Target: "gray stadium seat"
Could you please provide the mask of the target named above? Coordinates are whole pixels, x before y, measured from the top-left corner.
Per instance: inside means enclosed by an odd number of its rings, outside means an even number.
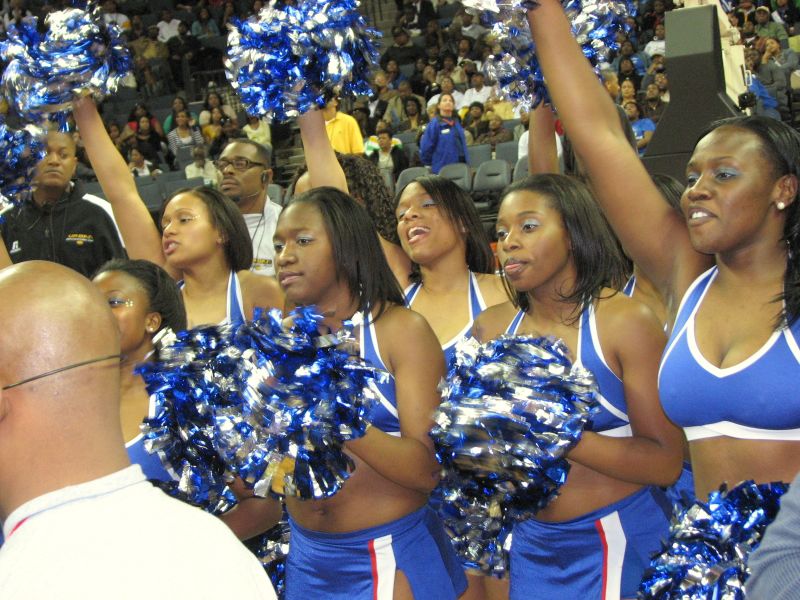
[[[268,195],[270,200],[282,206],[284,202],[284,192],[282,187],[278,184],[274,183],[270,183],[268,186]]]
[[[513,182],[519,181],[526,178],[529,174],[528,161],[528,156],[523,156],[518,159],[514,168],[513,175]]]
[[[499,159],[494,159],[481,164],[478,168],[476,172],[472,187],[473,193],[490,192],[498,192],[503,190],[511,181],[511,169],[509,165],[505,160]]]
[[[476,170],[481,163],[492,159],[492,152],[491,145],[487,144],[479,144],[468,147],[469,161],[469,166]]]
[[[516,164],[518,156],[518,141],[509,141],[497,144],[495,150],[495,158],[505,160],[511,168]]]
[[[395,185],[395,190],[400,191],[410,182],[418,177],[430,174],[428,167],[409,167],[401,172],[399,175]]]
[[[469,166],[464,163],[453,163],[444,166],[439,172],[439,176],[451,180],[464,190],[470,192],[472,188],[471,174]]]

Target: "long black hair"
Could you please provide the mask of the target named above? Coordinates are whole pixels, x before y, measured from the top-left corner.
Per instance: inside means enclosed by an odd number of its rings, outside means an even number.
[[[349,195],[333,187],[317,187],[292,198],[290,205],[308,204],[317,208],[322,216],[332,247],[337,279],[346,282],[352,300],[358,302],[360,312],[377,310],[376,319],[392,304],[403,305],[404,299],[402,291],[386,260],[374,225],[365,209]]]
[[[92,278],[107,272],[120,272],[135,278],[146,294],[148,299],[148,312],[157,312],[161,317],[160,330],[168,326],[175,332],[187,329],[187,319],[182,295],[176,283],[164,269],[153,263],[145,260],[111,259],[99,267]]]
[[[462,232],[466,243],[466,253],[465,260],[469,270],[476,273],[495,273],[495,261],[490,244],[490,240],[484,228],[470,195],[451,180],[437,175],[425,175],[414,179],[411,183],[417,183],[428,193],[433,201],[443,210],[444,214],[456,230]],[[410,277],[410,282],[417,283],[421,282],[421,272],[418,264],[412,262],[412,271]],[[395,207],[405,188],[397,193],[395,200]]]
[[[560,214],[570,240],[572,258],[577,276],[573,289],[561,293],[562,302],[575,304],[576,308],[571,322],[575,321],[588,304],[603,297],[603,288],[618,290],[624,286],[628,271],[625,258],[608,223],[585,183],[574,177],[556,174],[532,175],[523,180],[513,183],[504,190],[503,199],[513,192],[525,191],[543,195],[548,199],[550,206]],[[514,289],[504,276],[503,280],[509,297],[516,306],[527,312],[531,308],[529,295]]]
[[[787,175],[794,176],[800,185],[800,133],[793,128],[778,120],[760,116],[747,116],[730,118],[712,122],[697,141],[719,127],[731,127],[752,133],[759,138],[765,158],[772,168],[772,175],[775,180]],[[788,256],[783,293],[776,298],[776,302],[783,302],[784,306],[775,324],[775,329],[793,325],[800,315],[800,210],[798,193],[792,201],[784,210],[785,220],[782,240],[787,244]]]

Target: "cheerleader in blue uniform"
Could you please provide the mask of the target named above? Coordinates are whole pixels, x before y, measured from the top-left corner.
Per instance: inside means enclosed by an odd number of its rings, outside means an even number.
[[[145,418],[153,416],[151,403],[142,379],[134,373],[134,366],[145,361],[154,353],[153,339],[162,329],[169,328],[175,332],[186,329],[186,315],[180,291],[173,280],[163,269],[148,261],[115,259],[104,264],[95,275],[93,281],[105,296],[119,325],[121,340],[121,410],[122,428],[130,461],[140,465],[148,479],[167,481],[174,479],[176,475],[167,471],[157,455],[150,454],[145,450],[140,425]]]
[[[547,0],[528,15],[542,68],[558,112],[590,177],[595,194],[628,253],[659,288],[669,308],[670,337],[659,375],[660,396],[666,414],[687,432],[697,498],[704,498],[724,481],[732,486],[747,479],[760,483],[792,480],[800,467],[800,399],[795,392],[800,366],[798,347],[800,300],[798,190],[800,135],[782,122],[758,117],[741,117],[716,123],[700,136],[686,169],[687,187],[681,200],[682,216],[666,206],[635,153],[626,144],[615,121],[615,110],[573,40],[560,4]]]
[[[440,399],[436,388],[445,368],[437,340],[424,318],[403,307],[403,295],[383,255],[376,231],[364,209],[341,190],[322,186],[295,197],[279,218],[275,236],[277,277],[289,300],[296,305],[316,305],[324,317],[324,325],[335,332],[345,319],[357,320],[362,356],[389,372],[390,380],[379,387],[379,400],[370,417],[372,425],[362,438],[347,443],[345,449],[355,462],[355,469],[341,490],[328,500],[310,501],[287,498],[291,529],[291,544],[286,570],[287,600],[314,598],[358,600],[387,599],[456,599],[466,587],[465,577],[436,516],[427,508],[428,494],[437,484],[439,468],[428,433],[432,414]]]
[[[559,175],[537,175],[507,188],[497,218],[498,250],[512,301],[489,309],[476,320],[474,332],[483,342],[504,333],[546,335],[564,340],[576,362],[594,374],[599,386],[600,411],[569,456],[572,468],[558,497],[532,519],[515,524],[510,556],[511,599],[521,599],[531,596],[597,599],[633,598],[645,567],[667,533],[669,505],[661,488],[675,481],[681,466],[681,435],[659,408],[656,384],[658,360],[664,344],[663,329],[648,308],[615,291],[625,279],[625,264],[611,233],[585,185],[572,178]]]

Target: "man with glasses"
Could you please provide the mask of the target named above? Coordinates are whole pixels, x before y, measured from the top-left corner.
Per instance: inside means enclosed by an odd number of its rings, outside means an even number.
[[[168,496],[146,480],[140,466],[130,464],[124,444],[120,420],[119,328],[104,296],[87,279],[61,265],[32,260],[0,271],[0,319],[5,324],[0,334],[0,478],[0,516],[6,540],[0,551],[0,599],[9,600],[56,597],[64,599],[141,597],[143,582],[163,598],[221,597],[274,600],[275,594],[259,561],[237,539],[221,520]]]
[[[253,246],[254,261],[250,270],[259,275],[274,276],[274,258],[273,237],[281,207],[268,198],[268,187],[272,179],[271,156],[270,149],[246,138],[233,140],[225,147],[215,164],[222,176],[220,190],[236,202],[247,224]]]

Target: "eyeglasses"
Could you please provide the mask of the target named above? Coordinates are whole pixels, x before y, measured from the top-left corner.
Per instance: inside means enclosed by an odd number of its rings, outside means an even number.
[[[92,359],[91,359],[59,368],[36,375],[7,386],[2,387],[2,390],[6,390],[24,385],[31,382],[57,374],[69,370],[95,363],[113,359],[119,359],[121,358],[120,354],[114,354]]]
[[[226,159],[218,159],[214,164],[219,171],[224,171],[231,164],[236,171],[245,171],[255,166],[267,167],[264,163],[255,162],[245,158],[235,158],[230,160]]]

